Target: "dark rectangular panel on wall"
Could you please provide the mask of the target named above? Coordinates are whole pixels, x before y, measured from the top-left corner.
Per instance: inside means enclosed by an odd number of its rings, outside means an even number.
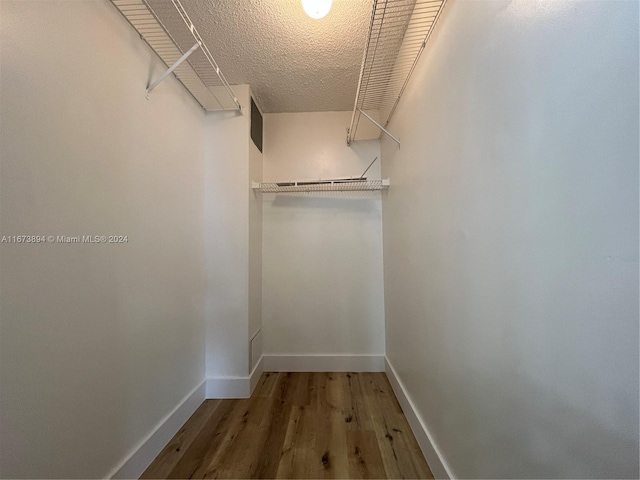
[[[251,97],[251,138],[258,149],[262,153],[263,135],[263,118],[254,101]]]

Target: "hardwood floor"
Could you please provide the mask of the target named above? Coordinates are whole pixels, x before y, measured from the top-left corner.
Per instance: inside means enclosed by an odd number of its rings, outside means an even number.
[[[433,478],[384,373],[264,373],[251,399],[225,400],[206,400],[174,437],[143,474],[141,478],[424,478]]]

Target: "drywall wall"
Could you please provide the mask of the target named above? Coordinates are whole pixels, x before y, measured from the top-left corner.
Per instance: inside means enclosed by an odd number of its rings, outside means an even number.
[[[204,181],[205,201],[205,234],[207,283],[206,296],[206,367],[207,377],[248,377],[249,263],[249,143],[250,91],[247,85],[232,87],[243,108],[243,112],[209,112],[205,118],[205,171]]]
[[[401,150],[385,139],[382,144],[383,176],[391,176],[392,186],[384,200],[384,258],[387,355],[454,475],[461,478],[638,478],[638,2],[472,1],[450,0],[388,128],[402,140]]]
[[[204,378],[204,338],[203,147],[202,112],[189,94],[170,77],[146,100],[143,92],[149,79],[161,73],[163,66],[109,2],[6,1],[1,1],[1,84],[0,97],[1,215],[0,235],[84,236],[126,235],[126,243],[91,244],[87,243],[1,244],[0,409],[0,475],[4,478],[100,478],[108,475]]]
[[[254,339],[249,368],[253,369],[259,360],[262,353],[261,344],[261,338],[257,338],[260,333],[262,325],[262,226],[263,222],[262,211],[262,202],[260,196],[251,189],[251,181],[261,182],[263,177],[263,155],[250,138],[248,138],[249,146],[249,176],[247,186],[249,193],[249,289],[248,297],[249,307],[248,329],[250,339]]]
[[[340,192],[315,194],[263,194],[263,342],[265,354],[309,355],[314,354],[384,354],[384,322],[383,309],[381,200],[379,192],[359,193]],[[265,114],[264,181],[294,180],[359,176],[379,153],[379,140],[371,140],[353,143],[352,147],[346,147],[346,129],[352,116],[350,112]],[[376,161],[367,174],[369,178],[380,178],[380,163]]]
[[[205,197],[205,233],[207,281],[206,292],[206,367],[207,377],[214,378],[234,377],[247,379],[251,370],[249,340],[261,328],[262,262],[262,205],[251,189],[251,178],[260,181],[262,177],[262,155],[250,139],[250,104],[251,92],[248,84],[231,87],[242,106],[242,112],[207,112],[204,122],[205,174],[203,178]],[[254,363],[259,361],[259,351]]]

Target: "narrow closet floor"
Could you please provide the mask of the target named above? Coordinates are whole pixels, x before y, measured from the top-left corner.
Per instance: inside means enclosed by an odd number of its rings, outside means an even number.
[[[206,400],[147,469],[141,478],[254,478],[434,478],[431,473],[384,373],[263,373],[251,399]]]

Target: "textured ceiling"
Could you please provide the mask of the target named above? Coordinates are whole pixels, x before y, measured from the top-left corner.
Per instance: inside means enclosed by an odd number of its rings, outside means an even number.
[[[229,82],[233,84],[250,84],[261,108],[265,113],[284,112],[352,110],[354,104],[360,68],[371,15],[372,0],[333,0],[332,9],[325,18],[317,20],[311,19],[304,13],[300,0],[182,0],[182,4]]]

